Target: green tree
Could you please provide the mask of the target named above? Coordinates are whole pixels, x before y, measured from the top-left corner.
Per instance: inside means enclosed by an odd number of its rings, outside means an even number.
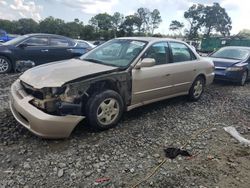
[[[198,32],[203,24],[203,22],[204,10],[205,6],[201,4],[193,4],[188,10],[184,12],[184,18],[186,18],[190,25],[190,26],[189,30],[186,30],[186,32],[188,39],[193,39],[198,37]]]
[[[189,21],[190,25],[190,29],[186,31],[189,39],[197,38],[198,36],[199,31],[200,31],[207,37],[209,37],[212,33],[216,32],[222,34],[220,35],[226,36],[230,35],[230,31],[232,28],[231,24],[232,24],[231,18],[228,15],[225,9],[221,7],[219,3],[213,3],[213,5],[211,6],[205,6],[201,4],[195,4],[190,7],[184,14],[184,17]]]
[[[231,18],[228,15],[225,9],[221,7],[219,3],[215,3],[211,6],[208,6],[204,7],[204,16],[202,17],[203,21],[202,19],[203,24],[201,25],[204,27],[205,31],[205,35],[209,37],[211,33],[211,32],[215,31],[220,33],[221,35],[226,36],[230,35],[230,31],[232,28],[231,24],[232,24]]]
[[[82,39],[89,40],[96,40],[94,39],[101,37],[95,32],[95,28],[91,25],[85,25],[83,29],[81,29],[80,36]]]
[[[181,34],[181,30],[184,28],[184,24],[183,23],[176,20],[174,20],[170,23],[169,30],[176,32],[174,31],[179,31],[180,35]]]
[[[117,37],[117,32],[119,28],[123,22],[124,21],[124,17],[121,13],[117,12],[115,12],[112,17],[112,24],[114,33],[114,37]]]
[[[46,18],[39,23],[40,32],[44,33],[59,34],[65,34],[64,30],[65,26],[65,22],[63,20],[55,18],[51,16],[47,18]]]
[[[19,34],[24,35],[22,34],[34,33],[38,32],[39,26],[39,24],[32,19],[28,19],[24,18],[23,19],[19,19],[15,24],[16,24],[16,33]]]
[[[98,14],[90,19],[90,24],[96,28],[98,29],[96,30],[108,30],[112,28],[112,16],[106,13],[100,13],[102,14]]]
[[[128,15],[130,16],[126,16],[124,21],[121,25],[120,27],[125,36],[132,36],[137,29],[138,33],[140,31],[141,21],[137,16],[133,15]]]
[[[137,24],[139,34],[141,32],[147,32],[149,27],[150,16],[150,12],[149,9],[145,8],[140,8],[138,9],[137,10],[137,11],[134,16],[137,17]]]
[[[83,22],[81,22],[77,19],[75,19],[74,22],[69,22],[65,23],[65,27],[63,29],[63,34],[67,36],[72,38],[76,38],[76,39],[80,37],[81,36],[81,32],[84,28]]]
[[[0,19],[0,29],[2,29],[8,32],[9,33],[17,34],[16,25],[14,23],[17,21],[13,21]]]
[[[151,28],[151,33],[154,34],[154,30],[158,28],[159,28],[159,26],[162,21],[162,19],[160,13],[158,9],[154,9],[151,13],[150,15],[151,17],[150,21],[151,20],[150,24]]]

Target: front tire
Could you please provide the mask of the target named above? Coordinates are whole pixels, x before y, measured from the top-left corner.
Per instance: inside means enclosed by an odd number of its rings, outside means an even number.
[[[87,104],[86,110],[86,114],[89,125],[95,130],[106,130],[116,126],[122,115],[124,107],[123,101],[120,95],[116,92],[112,90],[108,90],[101,92],[102,93],[95,94],[90,98]]]
[[[189,95],[188,96],[189,100],[194,101],[198,101],[200,98],[204,90],[205,86],[205,81],[203,77],[200,76],[196,78],[191,87],[189,91]]]
[[[12,68],[12,64],[11,64],[10,60],[3,56],[0,56],[0,74],[10,73],[8,72],[10,72]]]
[[[241,79],[239,83],[239,85],[244,86],[247,80],[248,74],[247,70],[246,72],[245,70],[242,74]]]

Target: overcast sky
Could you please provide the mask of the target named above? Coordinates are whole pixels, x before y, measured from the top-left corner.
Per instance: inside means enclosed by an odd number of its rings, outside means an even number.
[[[106,12],[111,14],[117,11],[125,15],[132,14],[140,7],[144,7],[152,10],[156,8],[160,11],[163,21],[160,26],[160,27],[156,32],[164,33],[165,34],[169,33],[169,25],[172,20],[177,20],[182,21],[188,26],[183,17],[183,13],[194,3],[200,3],[209,5],[215,2],[220,3],[222,7],[224,7],[232,19],[232,34],[236,34],[243,29],[250,29],[250,21],[248,21],[250,10],[250,0],[0,0],[0,19],[7,19],[14,20],[22,18],[32,18],[37,21],[45,18],[51,16],[62,19],[66,21],[73,21],[76,17],[85,23],[83,24],[88,24],[89,19],[96,14]]]

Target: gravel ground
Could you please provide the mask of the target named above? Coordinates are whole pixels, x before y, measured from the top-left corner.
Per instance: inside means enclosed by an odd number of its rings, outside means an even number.
[[[244,88],[226,83],[216,83],[208,87],[201,100],[194,103],[187,102],[186,97],[180,97],[139,108],[125,114],[122,120],[116,128],[104,132],[96,133],[90,132],[83,124],[75,129],[70,138],[61,140],[47,140],[36,137],[16,122],[12,116],[8,106],[8,98],[9,86],[19,75],[0,75],[0,187],[110,187],[131,187],[150,173],[161,161],[165,159],[163,149],[167,147],[180,147],[199,131],[212,126],[209,130],[201,134],[184,148],[195,156],[190,159],[180,156],[173,160],[168,159],[151,178],[141,184],[140,187],[196,187],[200,188],[209,187],[249,187],[250,181],[250,147],[242,146],[223,130],[223,126],[234,126],[246,138],[250,139],[250,82]],[[109,178],[107,182],[95,183],[98,178]]]

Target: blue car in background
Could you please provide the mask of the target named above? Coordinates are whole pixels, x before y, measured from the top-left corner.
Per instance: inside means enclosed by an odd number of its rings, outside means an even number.
[[[6,42],[15,38],[15,37],[8,34],[7,33],[6,31],[0,29],[0,42]]]
[[[250,47],[231,46],[229,47],[224,47],[215,52],[208,56],[214,62],[215,70],[215,80],[224,80],[233,82],[238,83],[238,84],[243,86],[250,77]]]

